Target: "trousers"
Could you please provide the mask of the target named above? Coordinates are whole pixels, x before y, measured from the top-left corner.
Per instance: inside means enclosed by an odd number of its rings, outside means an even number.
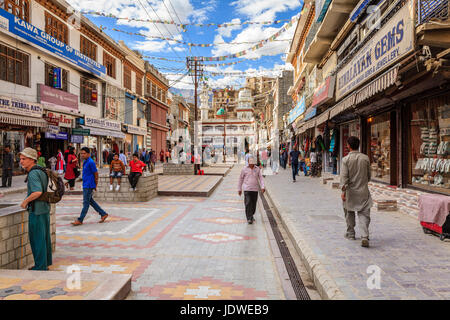
[[[44,271],[48,269],[48,266],[52,265],[52,251],[51,240],[50,219],[50,215],[49,213],[37,215],[30,211],[28,224],[30,245],[32,252],[35,264],[32,270],[39,270]]]
[[[129,182],[132,188],[135,188],[138,182],[140,177],[142,174],[138,172],[131,172],[128,176]]]
[[[100,215],[102,217],[107,214],[98,204],[93,198],[93,193],[94,189],[92,188],[83,188],[83,207],[79,218],[77,219],[82,223],[89,209],[89,206],[92,206]]]
[[[297,163],[293,163],[291,164],[292,170],[293,179],[294,181],[296,180],[296,176],[298,173],[298,168],[299,164]]]
[[[13,170],[11,169],[3,169],[2,172],[2,186],[7,187],[11,187],[12,182]]]
[[[252,219],[254,214],[256,210],[257,201],[258,197],[258,191],[244,191],[244,197],[245,209],[247,220],[248,220]]]
[[[370,213],[370,209],[369,209],[366,211],[357,212],[358,216],[358,221],[359,229],[361,234],[361,238],[369,239],[369,235]],[[355,211],[349,211],[345,209],[344,210],[347,226],[347,236],[355,236],[355,230],[354,230],[356,222],[355,221]]]

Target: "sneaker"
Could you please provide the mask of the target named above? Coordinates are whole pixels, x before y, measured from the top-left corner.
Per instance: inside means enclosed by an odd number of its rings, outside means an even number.
[[[109,189],[111,192],[113,189],[113,185],[111,183]]]
[[[108,214],[104,214],[106,215],[102,216],[99,222],[99,223],[103,223],[106,219],[108,216]]]
[[[137,191],[137,188],[135,186],[134,191]]]
[[[356,240],[355,235],[351,235],[345,234],[345,238],[351,240]]]
[[[248,222],[248,224],[252,224],[253,222],[253,220],[249,219]]]
[[[120,185],[117,185],[116,187],[116,191],[119,191],[120,189]]]
[[[369,240],[367,238],[363,238],[361,244],[362,247],[369,247]]]
[[[74,225],[72,226],[78,226],[84,224],[82,222],[77,219],[78,220],[76,220],[70,224]]]

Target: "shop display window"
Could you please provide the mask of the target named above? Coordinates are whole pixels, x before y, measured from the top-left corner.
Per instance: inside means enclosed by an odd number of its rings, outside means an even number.
[[[19,131],[1,130],[1,137],[0,154],[1,154],[0,161],[0,168],[2,167],[3,161],[4,147],[8,145],[12,154],[14,155],[14,163],[13,172],[21,172],[20,163],[19,164],[20,159],[19,152],[25,148],[25,132]]]
[[[370,127],[369,131],[370,135],[369,146],[369,156],[371,164],[371,177],[376,180],[380,180],[384,182],[390,183],[390,147],[391,143],[390,138],[390,113],[385,113],[385,114],[369,118],[367,121]]]
[[[411,104],[410,121],[409,144],[410,172],[409,183],[414,186],[430,190],[434,190],[439,192],[450,193],[450,97],[444,97],[422,100],[418,101]]]

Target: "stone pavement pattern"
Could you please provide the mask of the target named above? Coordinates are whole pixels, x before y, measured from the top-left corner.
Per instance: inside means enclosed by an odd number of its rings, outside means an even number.
[[[314,255],[346,298],[351,299],[450,299],[450,241],[441,241],[436,237],[424,234],[418,220],[402,212],[371,211],[370,238],[370,248],[361,247],[358,227],[356,225],[357,241],[344,239],[346,227],[339,191],[322,185],[322,179],[299,176],[296,183],[292,183],[291,171],[289,167],[285,170],[281,169],[279,175],[265,176],[266,190],[277,205],[282,219],[292,224],[287,226],[302,238],[293,241],[306,242]],[[366,282],[372,274],[367,272],[368,266],[377,265],[381,270],[380,289],[369,289]]]
[[[132,290],[127,299],[285,299],[264,226],[261,222],[259,210],[256,216],[258,222],[252,225],[246,224],[243,199],[236,194],[239,168],[233,168],[209,198],[197,197],[158,197],[144,203],[100,203],[110,216],[104,224],[98,224],[99,216],[91,208],[82,226],[73,227],[69,224],[79,215],[81,208],[81,196],[75,195],[65,196],[63,202],[58,204],[56,216],[57,230],[57,245],[51,270],[58,271],[65,271],[67,267],[76,264],[81,268],[81,282],[85,273],[124,274],[132,274]]]

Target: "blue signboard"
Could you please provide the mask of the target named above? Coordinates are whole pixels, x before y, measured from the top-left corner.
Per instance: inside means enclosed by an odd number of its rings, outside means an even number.
[[[53,71],[53,87],[56,88],[60,89],[62,87],[61,74],[61,68],[54,68]]]
[[[302,97],[300,101],[297,103],[296,107],[289,112],[288,122],[291,123],[296,120],[299,116],[303,114],[305,110],[305,97]]]
[[[55,54],[70,62],[83,68],[99,76],[106,73],[106,67],[84,55],[79,51],[73,48],[61,41],[55,38],[27,22],[0,8],[0,29],[4,29],[30,42]]]
[[[305,121],[314,117],[317,113],[317,108],[313,108],[305,114],[305,118],[304,119]]]
[[[56,134],[49,132],[45,132],[45,138],[49,139],[66,140],[68,139],[68,134],[63,132],[60,132]]]
[[[71,142],[74,143],[84,143],[84,136],[76,135],[71,135]]]

